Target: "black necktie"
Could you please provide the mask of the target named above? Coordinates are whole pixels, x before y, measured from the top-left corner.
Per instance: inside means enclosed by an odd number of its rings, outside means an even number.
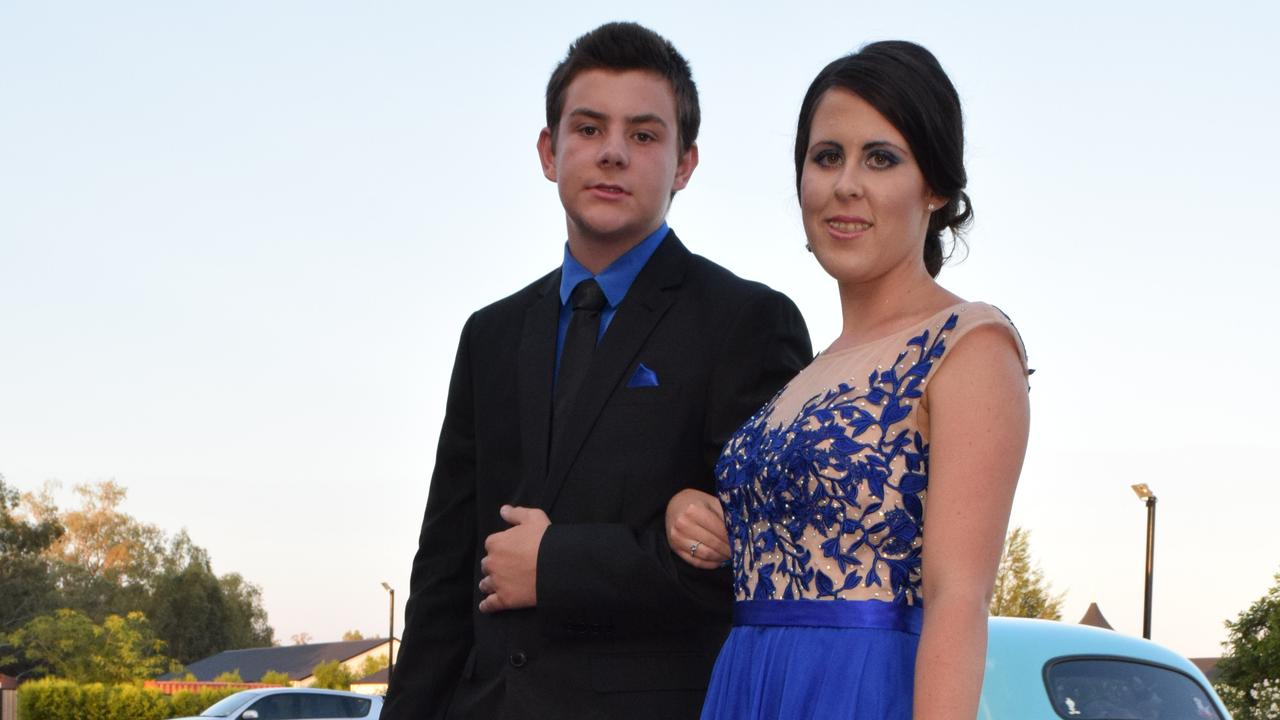
[[[601,311],[606,304],[606,297],[595,279],[587,279],[579,283],[572,292],[569,301],[572,313],[564,338],[555,386],[552,425],[552,448],[557,444],[573,402],[588,372],[599,334]]]

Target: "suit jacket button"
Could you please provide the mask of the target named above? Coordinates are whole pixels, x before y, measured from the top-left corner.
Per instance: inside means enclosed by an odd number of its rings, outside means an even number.
[[[518,650],[512,653],[509,657],[509,661],[512,666],[516,668],[524,667],[527,663],[528,659],[526,653]]]

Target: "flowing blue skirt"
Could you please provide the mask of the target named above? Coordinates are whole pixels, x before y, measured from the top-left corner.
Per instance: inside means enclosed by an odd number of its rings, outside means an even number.
[[[702,720],[773,720],[823,718],[858,720],[911,720],[915,660],[923,609],[880,601],[764,600],[735,603],[734,625],[715,663],[702,714]]]

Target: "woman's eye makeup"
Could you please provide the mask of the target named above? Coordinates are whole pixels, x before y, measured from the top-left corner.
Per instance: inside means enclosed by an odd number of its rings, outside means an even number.
[[[831,166],[839,164],[842,160],[842,156],[840,152],[831,148],[822,148],[813,153],[812,160],[815,164],[822,166]]]
[[[887,169],[897,165],[902,161],[894,154],[884,149],[877,149],[868,153],[865,161],[867,166],[873,169]]]

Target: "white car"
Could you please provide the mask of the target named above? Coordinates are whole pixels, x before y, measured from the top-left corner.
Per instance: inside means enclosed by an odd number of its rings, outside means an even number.
[[[223,718],[227,720],[302,720],[325,719],[356,720],[375,719],[380,716],[383,701],[382,697],[330,690],[282,687],[245,690],[229,696],[207,708],[194,718],[181,718],[176,720],[198,720],[208,718]]]

